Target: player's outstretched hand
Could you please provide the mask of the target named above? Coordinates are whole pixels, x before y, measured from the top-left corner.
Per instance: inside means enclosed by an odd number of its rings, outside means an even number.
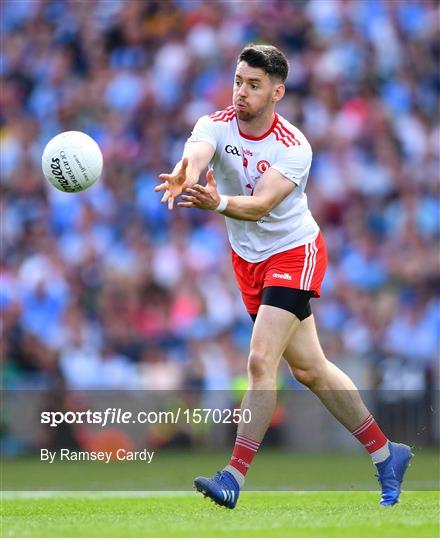
[[[197,184],[191,188],[186,189],[185,191],[189,195],[182,195],[181,198],[184,202],[177,203],[178,206],[188,208],[197,208],[205,210],[215,210],[218,206],[220,202],[220,196],[217,190],[216,183],[212,169],[209,169],[206,176],[207,184],[204,186]]]
[[[164,173],[159,175],[159,178],[164,182],[154,188],[156,192],[165,191],[160,202],[164,203],[168,202],[168,209],[172,210],[174,203],[174,199],[182,193],[186,186],[187,176],[188,158],[183,158],[180,166],[181,167],[169,174]]]

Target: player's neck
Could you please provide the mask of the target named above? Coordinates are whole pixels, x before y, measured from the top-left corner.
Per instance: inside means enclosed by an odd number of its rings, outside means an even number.
[[[250,121],[241,120],[237,118],[239,128],[241,133],[250,137],[254,138],[258,138],[270,131],[275,120],[275,112],[273,111],[266,116],[257,118]]]

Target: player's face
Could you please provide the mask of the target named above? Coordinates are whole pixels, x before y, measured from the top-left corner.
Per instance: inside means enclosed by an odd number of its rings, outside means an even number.
[[[252,68],[246,62],[242,61],[237,66],[234,79],[233,94],[233,102],[235,106],[238,118],[243,121],[251,121],[261,116],[273,108],[274,104],[280,99],[284,93],[284,85],[275,82],[260,68]]]

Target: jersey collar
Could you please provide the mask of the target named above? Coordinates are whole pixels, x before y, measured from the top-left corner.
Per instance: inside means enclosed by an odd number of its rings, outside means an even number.
[[[278,115],[279,114],[275,113],[274,118],[274,120],[269,130],[262,135],[258,137],[254,137],[250,135],[245,134],[241,131],[238,122],[238,118],[237,121],[237,125],[240,136],[248,140],[255,141],[259,141],[265,138],[273,132],[276,125],[278,121]]]

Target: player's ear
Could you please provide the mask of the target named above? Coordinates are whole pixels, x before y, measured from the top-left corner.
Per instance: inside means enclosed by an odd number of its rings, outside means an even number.
[[[273,93],[273,101],[276,102],[280,101],[284,96],[285,94],[285,85],[283,84],[279,84],[275,86]]]

